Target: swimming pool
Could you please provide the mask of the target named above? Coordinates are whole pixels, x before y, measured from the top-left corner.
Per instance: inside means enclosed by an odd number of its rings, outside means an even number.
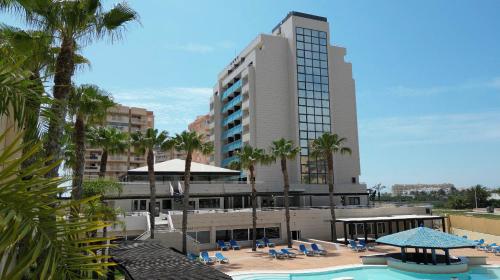
[[[345,268],[319,272],[295,273],[267,273],[241,274],[232,276],[234,280],[282,280],[286,279],[291,280],[333,280],[337,278],[347,277],[351,277],[355,279],[370,280],[450,280],[453,276],[460,280],[487,280],[500,279],[500,267],[474,267],[465,273],[451,274],[425,274],[401,271],[383,266],[359,266],[357,267]]]

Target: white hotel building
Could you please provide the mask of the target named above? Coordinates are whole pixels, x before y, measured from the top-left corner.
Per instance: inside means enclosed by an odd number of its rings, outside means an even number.
[[[189,234],[193,237],[192,250],[213,247],[216,240],[233,238],[245,244],[251,237],[250,186],[244,181],[239,180],[239,172],[226,169],[231,162],[240,160],[234,154],[245,145],[267,149],[274,140],[282,137],[293,140],[301,149],[300,156],[295,160],[289,162],[290,190],[292,213],[292,228],[294,239],[312,238],[329,240],[331,226],[326,179],[326,168],[324,162],[310,156],[310,143],[325,132],[332,132],[348,139],[346,145],[352,149],[352,155],[334,156],[335,180],[335,194],[337,218],[345,220],[336,225],[340,238],[344,231],[350,236],[387,234],[394,229],[413,227],[425,220],[422,216],[430,213],[428,208],[369,208],[366,185],[359,183],[360,168],[355,90],[351,64],[344,61],[345,48],[330,45],[331,37],[327,18],[295,12],[291,12],[273,29],[272,34],[260,34],[219,74],[210,105],[210,140],[214,143],[215,151],[211,166],[195,163],[192,168],[192,182],[190,188],[190,205],[193,210],[188,217]],[[155,168],[157,180],[157,207],[160,211],[161,233],[156,235],[175,248],[180,241],[181,206],[179,196],[182,192],[183,160],[174,160],[156,164]],[[279,240],[285,236],[282,175],[278,164],[268,166],[257,166],[256,173],[257,178],[258,238],[265,236]],[[130,170],[122,194],[107,194],[108,202],[127,211],[147,211],[149,207],[149,188],[145,168]],[[372,218],[386,215],[384,219]]]

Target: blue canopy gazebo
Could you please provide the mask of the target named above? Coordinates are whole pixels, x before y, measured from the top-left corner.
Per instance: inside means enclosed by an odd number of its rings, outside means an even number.
[[[421,226],[416,228],[381,237],[375,241],[379,243],[399,247],[401,248],[401,257],[403,262],[407,261],[406,252],[406,248],[415,248],[415,255],[419,255],[419,249],[422,249],[423,260],[424,264],[428,264],[427,253],[427,249],[431,249],[432,255],[432,263],[437,264],[435,250],[439,249],[444,251],[446,264],[450,265],[449,249],[468,248],[473,248],[477,245],[472,241],[462,237],[457,236],[440,231],[431,229],[426,227]]]

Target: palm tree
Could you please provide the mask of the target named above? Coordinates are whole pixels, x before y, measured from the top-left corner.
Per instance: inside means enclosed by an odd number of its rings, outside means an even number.
[[[124,3],[117,4],[108,11],[104,11],[100,0],[55,1],[51,0],[34,0],[30,1],[13,0],[9,1],[2,1],[0,8],[8,9],[21,14],[25,17],[27,23],[42,30],[48,30],[53,34],[55,42],[60,42],[59,51],[56,56],[53,92],[54,103],[52,103],[50,110],[52,114],[48,130],[49,138],[45,145],[46,155],[52,158],[48,164],[58,161],[61,153],[61,145],[60,140],[63,133],[63,128],[66,112],[66,106],[72,86],[72,79],[75,69],[75,56],[78,48],[95,40],[109,37],[113,40],[119,39],[126,23],[138,19],[137,13]],[[58,164],[46,176],[53,177],[58,176]]]
[[[147,154],[147,159],[148,175],[150,187],[150,207],[149,211],[150,213],[151,235],[151,239],[154,239],[155,222],[156,196],[155,176],[154,167],[154,150],[157,150],[165,146],[165,144],[168,139],[168,133],[165,131],[161,131],[159,134],[157,129],[148,128],[145,133],[138,131],[131,134],[131,141],[134,148],[134,152],[141,155]]]
[[[203,143],[203,135],[199,134],[195,131],[190,132],[188,131],[183,131],[182,133],[178,134],[165,144],[163,149],[174,149],[180,152],[185,152],[186,154],[184,177],[183,211],[182,228],[183,239],[182,244],[182,250],[185,255],[187,252],[187,220],[188,216],[187,213],[189,205],[189,197],[192,155],[196,151],[201,153],[204,155],[210,155],[213,151],[213,147],[211,143]]]
[[[337,242],[336,225],[335,211],[334,196],[334,170],[333,155],[337,153],[344,154],[351,154],[352,152],[350,148],[343,146],[347,140],[346,138],[340,137],[337,134],[325,133],[313,141],[311,146],[312,150],[311,156],[326,159],[328,168],[327,172],[327,181],[329,188],[329,195],[330,209],[332,221],[332,241]]]
[[[289,187],[290,189],[287,167],[287,160],[291,160],[295,159],[301,149],[299,147],[295,147],[292,141],[282,138],[273,142],[271,148],[271,153],[274,159],[274,160],[279,159],[280,161],[281,169],[283,177],[284,185],[284,195],[285,215],[286,221],[287,239],[287,243],[288,247],[292,247],[292,237],[290,227],[290,221],[289,198]]]
[[[252,195],[251,193],[252,213],[252,226],[253,230],[252,239],[252,251],[256,251],[257,221],[257,214],[256,210],[257,202],[257,192],[255,184],[255,165],[260,164],[266,165],[272,163],[272,158],[268,155],[267,155],[263,149],[254,148],[249,145],[245,145],[241,151],[237,151],[235,155],[239,157],[241,164],[241,168],[245,169],[249,171],[250,180]]]
[[[94,147],[98,147],[102,149],[101,159],[100,162],[99,177],[101,178],[105,177],[107,165],[108,155],[111,154],[111,155],[125,152],[128,146],[128,135],[113,127],[90,127],[88,135],[89,144]]]
[[[83,191],[82,184],[83,180],[84,166],[86,126],[89,124],[94,124],[102,122],[105,119],[107,110],[115,105],[112,99],[108,93],[100,89],[94,85],[82,85],[71,91],[69,99],[69,114],[75,117],[74,130],[72,137],[75,149],[75,160],[73,168],[73,174],[72,195],[76,199],[81,199]]]
[[[0,226],[0,254],[4,263],[0,266],[0,279],[89,279],[92,272],[104,276],[105,267],[113,264],[104,264],[99,261],[109,256],[95,254],[94,250],[106,249],[110,245],[94,245],[110,239],[89,237],[87,233],[107,226],[94,215],[78,216],[68,219],[70,208],[95,200],[95,198],[89,198],[84,201],[70,201],[63,203],[55,196],[65,190],[58,187],[65,181],[57,178],[44,178],[45,173],[54,166],[46,166],[45,159],[38,159],[28,167],[22,169],[23,176],[19,176],[22,164],[27,158],[41,150],[41,143],[34,144],[21,144],[22,134],[18,134],[13,143],[0,150]],[[32,148],[25,154],[20,153],[28,145]],[[7,133],[2,133],[0,137],[0,142],[4,140]],[[58,205],[58,207],[46,207],[49,205]]]

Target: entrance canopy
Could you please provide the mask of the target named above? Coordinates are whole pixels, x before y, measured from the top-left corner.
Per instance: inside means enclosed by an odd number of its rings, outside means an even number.
[[[413,229],[408,230],[381,237],[376,240],[377,243],[385,244],[399,247],[414,248],[446,249],[465,248],[475,248],[475,243],[471,240],[425,227],[418,227]]]

